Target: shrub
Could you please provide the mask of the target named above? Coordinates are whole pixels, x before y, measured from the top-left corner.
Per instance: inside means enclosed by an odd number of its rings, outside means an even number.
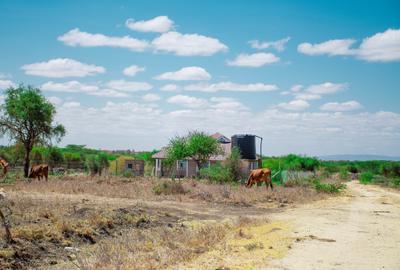
[[[123,174],[123,177],[129,178],[133,178],[134,176],[133,172],[130,170],[125,170]]]
[[[163,182],[156,184],[153,188],[153,192],[157,195],[169,195],[182,194],[186,194],[187,192],[184,188],[180,182],[172,181],[163,181]]]
[[[317,192],[334,193],[338,193],[343,189],[345,188],[345,185],[340,183],[322,183],[318,180],[316,180],[315,182],[314,180],[314,185]]]
[[[200,176],[209,180],[213,182],[220,183],[225,183],[234,182],[235,178],[233,177],[231,172],[230,169],[218,163],[207,168],[202,168],[200,171]]]
[[[363,184],[367,184],[372,183],[373,179],[374,179],[374,175],[370,172],[364,172],[360,174],[359,182]]]
[[[344,167],[341,167],[340,169],[339,176],[341,180],[347,180],[345,181],[349,180],[349,177],[348,168]]]

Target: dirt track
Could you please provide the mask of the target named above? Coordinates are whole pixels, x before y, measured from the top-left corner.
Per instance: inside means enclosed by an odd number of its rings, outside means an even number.
[[[374,186],[361,185],[355,182],[350,182],[347,189],[348,197],[321,202],[275,214],[273,219],[282,219],[293,223],[295,230],[292,235],[296,239],[287,255],[282,258],[269,262],[267,266],[260,269],[286,269],[290,270],[301,269],[338,269],[375,269],[400,269],[400,193],[390,191]]]

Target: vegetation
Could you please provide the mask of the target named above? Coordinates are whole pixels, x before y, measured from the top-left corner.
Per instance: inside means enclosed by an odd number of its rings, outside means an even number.
[[[22,143],[24,147],[24,176],[28,176],[30,164],[30,155],[34,146],[38,144],[47,144],[54,138],[58,141],[65,135],[65,129],[61,124],[53,125],[54,116],[56,112],[53,104],[46,100],[38,89],[27,86],[21,85],[16,88],[11,87],[5,91],[5,100],[4,104],[0,106],[1,115],[0,120],[0,134],[8,136],[11,140]]]
[[[240,170],[240,161],[241,157],[239,148],[233,148],[229,157],[223,164],[219,162],[208,167],[202,168],[200,171],[200,177],[207,179],[213,182],[222,184],[223,183],[236,183],[241,180],[243,176]]]
[[[221,152],[218,141],[207,134],[203,132],[196,131],[192,131],[187,135],[182,137],[178,136],[171,139],[168,146],[167,155],[167,163],[171,164],[175,164],[176,161],[181,160],[187,158],[192,158],[197,164],[198,168],[203,168],[208,161],[211,156],[218,154]]]

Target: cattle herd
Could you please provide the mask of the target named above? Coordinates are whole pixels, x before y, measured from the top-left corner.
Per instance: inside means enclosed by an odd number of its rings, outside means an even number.
[[[29,179],[36,178],[40,181],[43,178],[45,178],[47,182],[48,178],[48,165],[46,164],[38,164],[40,165],[36,165],[32,166],[29,172],[28,177]],[[0,157],[0,167],[2,168],[3,172],[3,177],[5,177],[8,171],[9,164],[8,163],[5,159],[1,159]]]

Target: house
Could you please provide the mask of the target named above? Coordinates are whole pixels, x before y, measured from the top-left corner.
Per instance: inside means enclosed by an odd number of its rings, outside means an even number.
[[[130,159],[126,159],[128,160],[125,160],[125,171],[130,171],[135,176],[143,176],[144,174],[144,168],[145,164],[143,160]]]
[[[231,139],[219,133],[215,133],[210,136],[215,139],[219,142],[222,153],[218,155],[214,155],[209,158],[207,166],[210,166],[219,162],[223,163],[227,160],[231,153],[232,146],[239,146],[240,152],[244,152],[248,149],[240,149],[241,145],[232,144]],[[186,159],[177,161],[175,166],[174,171],[176,177],[192,177],[196,176],[199,170],[197,163],[191,158],[186,158]],[[168,177],[172,174],[171,167],[163,164],[167,156],[167,148],[162,148],[159,152],[155,153],[152,157],[156,162],[155,171],[155,175],[159,177]],[[247,175],[252,170],[258,168],[259,161],[259,157],[255,155],[255,140],[254,143],[254,152],[254,158],[246,159],[245,158],[241,159],[241,169],[243,175]],[[238,136],[255,136],[253,135],[235,135],[231,138],[235,138]]]

